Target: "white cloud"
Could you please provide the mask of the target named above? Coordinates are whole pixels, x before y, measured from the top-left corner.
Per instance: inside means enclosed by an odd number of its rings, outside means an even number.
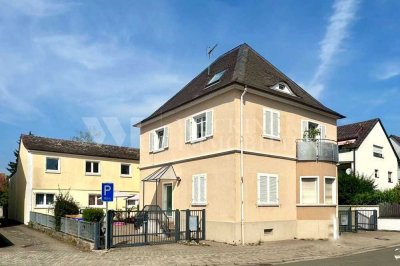
[[[87,37],[80,35],[55,35],[44,37],[36,38],[35,41],[38,45],[46,50],[49,50],[65,60],[74,62],[82,65],[89,69],[95,69],[112,66],[119,60],[126,59],[130,54],[119,52],[118,47],[115,43],[102,41],[102,42],[89,41]]]
[[[350,24],[355,18],[358,4],[358,0],[336,0],[333,6],[333,13],[329,20],[329,21],[324,38],[320,43],[320,51],[319,53],[320,63],[309,85],[310,91],[315,97],[319,97],[325,88],[324,82],[327,74],[334,61],[334,57],[341,51],[344,40],[349,36],[348,29]]]
[[[400,75],[400,63],[396,62],[390,62],[388,63],[387,63],[382,66],[377,70],[375,75],[376,79],[381,80],[386,80]]]
[[[55,16],[65,12],[77,5],[77,3],[69,2],[65,2],[61,3],[60,1],[44,0],[13,0],[11,1],[4,1],[3,5],[4,4],[8,5],[25,15],[37,17]]]

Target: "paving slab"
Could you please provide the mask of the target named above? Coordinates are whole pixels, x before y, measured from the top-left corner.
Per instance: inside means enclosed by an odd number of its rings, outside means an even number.
[[[180,244],[169,244],[149,246],[114,248],[108,251],[83,251],[69,244],[56,239],[23,225],[8,226],[0,229],[0,234],[9,240],[13,245],[0,248],[0,265],[72,265],[108,265],[112,264],[119,265],[264,265],[295,261],[318,259],[348,255],[395,246],[400,246],[400,232],[363,232],[342,234],[339,240],[335,241],[325,240],[293,240],[266,242],[258,245],[235,246],[222,243],[207,241],[202,245],[196,246]]]

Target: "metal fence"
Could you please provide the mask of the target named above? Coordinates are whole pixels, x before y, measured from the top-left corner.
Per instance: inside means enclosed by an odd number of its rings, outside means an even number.
[[[296,152],[297,160],[302,161],[321,161],[338,162],[338,146],[336,142],[332,140],[325,139],[321,139],[309,140],[302,139],[296,141]]]
[[[380,204],[379,207],[379,217],[382,218],[400,218],[400,204]]]
[[[151,205],[145,206],[143,210],[137,211],[109,211],[107,219],[109,247],[124,246],[130,246],[152,244],[172,243],[181,240],[204,240],[206,231],[205,220],[205,210],[163,210],[158,206]]]
[[[87,222],[80,220],[68,218],[61,218],[61,222],[60,231],[67,234],[89,241],[94,243],[94,248],[96,249],[100,248],[103,237],[100,229],[101,225],[99,222]],[[55,217],[50,215],[34,212],[30,212],[30,222],[38,224],[55,230]]]
[[[377,210],[353,210],[352,211],[350,207],[348,210],[339,210],[339,232],[356,232],[359,230],[377,231]]]

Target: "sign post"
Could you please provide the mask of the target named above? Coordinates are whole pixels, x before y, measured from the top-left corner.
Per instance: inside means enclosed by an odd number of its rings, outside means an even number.
[[[107,249],[111,248],[109,246],[109,241],[108,236],[109,238],[108,225],[108,202],[112,202],[114,198],[114,184],[112,183],[102,183],[102,202],[106,202],[106,223],[105,242],[105,248]]]

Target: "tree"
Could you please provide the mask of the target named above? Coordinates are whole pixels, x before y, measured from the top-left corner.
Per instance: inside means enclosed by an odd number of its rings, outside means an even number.
[[[361,204],[359,203],[366,204],[368,203],[362,203],[364,199],[370,203],[378,200],[379,196],[378,194],[377,196],[376,185],[374,184],[374,180],[362,175],[351,173],[350,175],[346,174],[340,174],[338,181],[338,196],[339,204],[342,205]]]
[[[65,216],[66,215],[72,215],[79,214],[79,209],[78,205],[73,198],[69,193],[69,191],[64,194],[60,189],[59,193],[56,197],[54,209],[55,225],[57,231],[59,231],[61,227],[61,218]]]
[[[71,139],[74,141],[82,142],[87,143],[93,143],[95,142],[93,137],[91,133],[90,132],[82,131],[78,131],[78,135],[77,136],[73,136]]]

